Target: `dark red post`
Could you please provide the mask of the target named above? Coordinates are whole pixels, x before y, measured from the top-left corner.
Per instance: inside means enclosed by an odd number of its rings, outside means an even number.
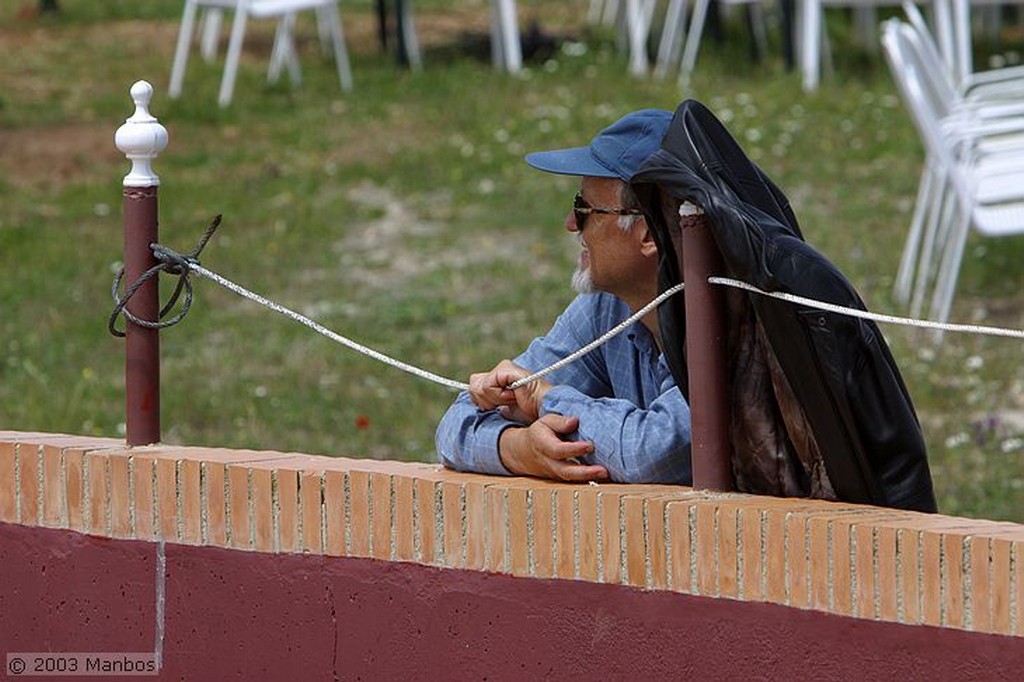
[[[728,430],[729,407],[725,352],[724,299],[722,289],[709,284],[708,277],[721,272],[722,258],[702,210],[686,202],[680,209],[680,223],[682,238],[683,272],[686,315],[686,349],[691,413],[693,486],[697,488],[728,491],[733,489]]]
[[[124,179],[123,206],[125,282],[129,285],[157,263],[149,245],[158,240],[157,193],[160,178],[152,171],[151,162],[167,145],[167,131],[148,111],[154,88],[149,83],[139,80],[130,90],[136,109],[115,134],[115,143],[132,163],[132,169]],[[159,331],[138,325],[126,320],[126,351],[125,374],[126,406],[126,441],[129,446],[146,445],[160,441]],[[127,310],[138,319],[156,321],[159,314],[158,278],[154,277],[142,285],[126,306]]]

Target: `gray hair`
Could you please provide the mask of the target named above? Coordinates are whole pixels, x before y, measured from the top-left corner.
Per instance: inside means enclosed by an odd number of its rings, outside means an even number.
[[[628,182],[622,182],[619,184],[618,195],[619,206],[626,209],[641,208],[639,201]],[[629,232],[635,224],[642,216],[638,215],[618,215],[617,220],[618,227],[625,232]]]

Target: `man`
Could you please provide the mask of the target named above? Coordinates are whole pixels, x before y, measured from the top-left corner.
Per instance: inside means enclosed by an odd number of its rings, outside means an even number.
[[[461,393],[439,423],[435,440],[442,463],[457,470],[504,475],[523,475],[569,481],[596,481],[690,483],[690,413],[661,352],[656,310],[604,345],[540,380],[513,390],[507,388],[512,382],[554,363],[608,331],[657,296],[657,248],[628,181],[646,158],[658,149],[673,114],[664,110],[643,110],[629,114],[599,133],[589,146],[528,154],[525,161],[543,171],[581,177],[580,188],[564,226],[579,239],[581,250],[572,283],[580,295],[565,310],[545,337],[536,338],[515,361],[504,360],[490,371],[471,375],[469,391]]]

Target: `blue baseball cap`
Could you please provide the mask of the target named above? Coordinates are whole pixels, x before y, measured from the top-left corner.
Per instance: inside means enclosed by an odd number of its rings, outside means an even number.
[[[658,109],[644,109],[628,114],[606,128],[593,138],[589,146],[530,153],[524,158],[528,164],[542,171],[566,175],[617,178],[627,182],[646,159],[655,151],[659,149],[673,115],[670,111]]]

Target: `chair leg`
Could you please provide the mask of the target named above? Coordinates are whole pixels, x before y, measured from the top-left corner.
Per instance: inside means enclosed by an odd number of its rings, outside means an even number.
[[[953,237],[955,241],[949,245],[936,288],[935,295],[933,299],[931,316],[935,321],[946,322],[949,318],[956,285],[968,235],[970,230],[971,217],[967,207],[960,207],[963,209]]]
[[[492,32],[492,55],[495,67],[504,70],[509,73],[518,73],[522,67],[522,56],[515,0],[491,0]]]
[[[200,54],[207,63],[211,62],[216,58],[220,28],[223,12],[220,8],[212,7],[204,10],[201,20]]]
[[[218,102],[221,107],[226,107],[232,99],[234,85],[237,73],[247,20],[247,11],[243,4],[236,10],[233,22],[232,29],[225,61],[225,66],[218,97]]]
[[[762,60],[767,53],[768,43],[764,6],[759,2],[755,2],[748,5],[747,13],[757,59],[758,61]]]
[[[877,32],[879,23],[877,17],[877,9],[873,6],[859,6],[853,8],[854,32],[862,46],[866,48],[871,53],[877,52],[878,43]]]
[[[185,4],[172,67],[168,92],[169,97],[174,98],[178,97],[181,93],[195,18],[196,4],[189,0]]]
[[[692,72],[695,68],[695,64],[709,5],[709,0],[696,0],[686,41],[679,73],[679,85],[684,88],[688,87]]]
[[[930,162],[926,159],[919,182],[915,206],[894,285],[894,296],[900,303],[905,304],[909,302],[914,273],[914,266],[919,254],[925,220],[934,201],[933,190],[934,176]]]
[[[811,92],[818,88],[820,77],[820,65],[822,33],[823,10],[819,0],[805,0],[799,4],[801,18],[799,22],[802,36],[801,43],[802,84],[804,91]]]
[[[919,317],[922,313],[925,298],[931,286],[934,293],[933,280],[938,277],[933,275],[934,265],[941,260],[944,249],[948,246],[950,226],[955,217],[956,208],[953,189],[947,177],[939,177],[940,182],[937,193],[943,197],[940,207],[932,211],[925,232],[918,260],[916,281],[912,294],[910,313],[911,317]]]
[[[320,45],[322,56],[326,57],[330,55],[331,49],[330,50],[331,34],[330,19],[328,15],[324,13],[324,7],[319,7],[315,10],[317,29],[318,41]]]
[[[602,24],[606,26],[611,26],[615,25],[619,18],[620,7],[619,0],[606,0],[604,3],[602,20]]]
[[[325,8],[331,35],[331,42],[333,47],[334,57],[338,71],[339,81],[342,91],[347,93],[353,89],[353,80],[350,62],[345,41],[340,10],[336,1]]]
[[[412,3],[405,0],[399,0],[398,5],[400,12],[398,19],[398,30],[401,36],[401,44],[405,44],[406,54],[410,65],[413,70],[422,70],[422,56],[414,21]]]
[[[644,18],[645,12],[641,4],[642,0],[626,0],[626,18],[630,73],[636,76],[644,76],[648,69],[648,63],[646,51],[646,30]]]
[[[682,46],[681,38],[685,31],[685,14],[688,4],[687,0],[670,0],[667,10],[660,39],[656,65],[654,71],[655,78],[660,79],[665,78],[672,64],[677,63],[680,57],[679,53]]]
[[[301,81],[301,69],[299,64],[293,36],[296,17],[295,12],[290,12],[279,19],[275,33],[275,38],[268,70],[268,81],[274,83],[278,80],[282,65],[286,65],[288,69],[290,78],[294,85],[299,85]]]
[[[973,72],[972,43],[972,32],[969,0],[953,0],[953,15],[954,37],[955,44],[954,73],[958,84],[963,83],[964,79]]]

